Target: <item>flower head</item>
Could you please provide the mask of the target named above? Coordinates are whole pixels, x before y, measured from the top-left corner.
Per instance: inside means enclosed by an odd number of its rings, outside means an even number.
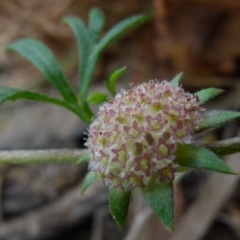
[[[162,182],[168,180],[173,180],[175,173],[178,169],[178,164],[173,162],[175,157],[174,153],[176,148],[176,143],[189,143],[201,117],[200,112],[204,110],[199,105],[198,99],[196,95],[185,92],[181,86],[173,86],[169,83],[165,81],[160,83],[155,81],[151,81],[148,83],[144,83],[127,91],[123,91],[100,108],[97,118],[91,125],[89,129],[89,137],[86,145],[87,145],[91,153],[91,159],[89,163],[89,167],[91,171],[95,172],[96,176],[101,179],[106,186],[126,190],[132,189],[136,187],[145,188],[152,179],[158,182]]]

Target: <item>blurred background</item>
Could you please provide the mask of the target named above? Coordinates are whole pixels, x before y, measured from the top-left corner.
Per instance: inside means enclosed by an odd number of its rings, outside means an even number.
[[[219,109],[240,110],[240,0],[140,0],[136,1],[122,0],[114,1],[98,0],[34,0],[0,0],[0,84],[4,86],[28,89],[49,94],[56,95],[48,83],[30,63],[15,53],[7,53],[3,50],[11,41],[24,37],[36,38],[42,41],[50,47],[58,58],[73,87],[77,86],[77,64],[76,43],[70,29],[61,24],[61,18],[72,15],[81,17],[86,23],[89,11],[93,7],[99,7],[106,15],[106,30],[122,19],[138,13],[150,13],[154,15],[151,21],[126,35],[106,50],[95,72],[93,89],[104,88],[102,83],[114,69],[126,66],[128,71],[121,79],[119,87],[128,87],[129,83],[141,83],[150,79],[169,80],[179,72],[184,72],[182,83],[188,91],[193,92],[202,88],[217,87],[226,90],[223,94],[207,105],[208,109]],[[107,204],[107,190],[97,183],[90,188],[84,196],[80,196],[80,186],[87,169],[87,165],[75,166],[61,164],[57,165],[0,166],[0,240],[147,240],[151,239],[172,240],[240,240],[240,176],[225,176],[220,174],[194,170],[183,177],[175,186],[175,208],[176,228],[174,233],[169,233],[139,199],[138,193],[133,197],[126,228],[120,232],[110,215]],[[82,148],[84,135],[87,127],[69,112],[54,106],[26,101],[13,102],[1,105],[0,124],[0,150],[25,149]],[[205,136],[204,140],[219,140],[239,135],[239,122],[235,121]],[[240,155],[236,154],[225,158],[226,162],[238,172],[240,171]]]

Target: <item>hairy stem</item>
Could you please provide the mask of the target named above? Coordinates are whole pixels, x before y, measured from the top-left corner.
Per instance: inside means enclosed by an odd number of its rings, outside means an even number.
[[[88,150],[84,149],[85,150],[73,149],[52,149],[48,150],[20,150],[4,151],[0,151],[0,164],[39,164],[60,163],[66,163],[75,164],[80,158],[85,157],[89,154]]]

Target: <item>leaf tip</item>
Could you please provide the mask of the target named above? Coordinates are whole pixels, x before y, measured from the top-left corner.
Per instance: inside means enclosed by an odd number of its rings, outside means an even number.
[[[153,13],[146,13],[142,15],[143,21],[145,22],[149,22],[152,18],[154,15]]]
[[[96,177],[94,172],[90,171],[91,172],[88,172],[86,176],[85,177],[85,178],[81,187],[81,191],[80,192],[82,196],[88,188],[96,179]]]
[[[11,45],[8,45],[4,47],[4,51],[7,52],[11,51],[12,50]]]
[[[219,89],[219,93],[222,93],[226,91],[223,89]]]
[[[80,194],[83,195],[85,191],[86,190],[82,187],[81,186]]]
[[[100,8],[96,7],[94,7],[90,10],[90,14],[94,14],[92,13],[96,14],[101,15],[104,17],[104,13],[103,12]]]
[[[60,20],[60,23],[64,25],[68,25],[69,23],[69,19],[71,19],[71,16],[67,16],[69,17],[65,17]]]
[[[181,72],[177,75],[181,77],[182,77],[182,76],[184,72]]]
[[[174,231],[174,222],[173,220],[170,224],[166,225],[164,223],[164,225],[169,232],[173,233]]]
[[[115,217],[114,219],[120,231],[122,231],[125,225],[125,223],[123,224],[119,223],[121,222],[116,221]]]
[[[179,83],[183,75],[183,72],[181,72],[177,74],[170,82],[173,86],[178,86]]]
[[[67,23],[66,18],[64,18],[60,20],[60,23],[64,25],[68,24]]]
[[[109,194],[109,203],[110,211],[114,219],[120,230],[122,230],[124,227],[126,222],[128,211],[130,200],[131,192],[129,191],[124,191],[111,188]]]
[[[232,171],[228,174],[234,175],[238,175],[238,172]]]

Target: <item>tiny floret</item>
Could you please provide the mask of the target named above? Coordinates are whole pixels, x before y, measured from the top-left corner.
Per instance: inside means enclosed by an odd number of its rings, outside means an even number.
[[[178,142],[185,143],[191,142],[191,138],[197,128],[203,109],[200,105],[196,95],[185,92],[183,88],[179,86],[173,86],[166,81],[160,83],[156,81],[151,81],[148,83],[144,83],[127,91],[123,91],[101,107],[96,118],[90,126],[89,131],[89,136],[86,144],[90,151],[91,159],[89,163],[89,169],[95,173],[97,178],[101,179],[106,186],[126,190],[130,190],[136,187],[145,188],[151,180],[159,182],[168,181],[172,181],[177,170],[178,166],[174,161],[176,147]]]

